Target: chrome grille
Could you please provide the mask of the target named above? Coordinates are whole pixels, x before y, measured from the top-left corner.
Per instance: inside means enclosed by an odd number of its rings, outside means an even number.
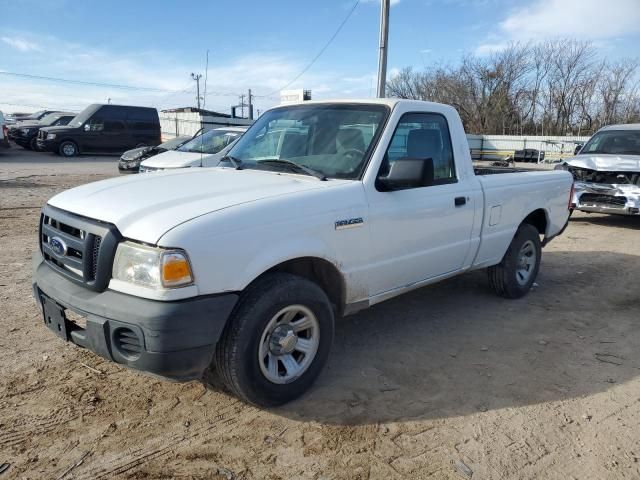
[[[602,194],[585,193],[580,196],[580,204],[588,204],[610,206],[620,207],[624,207],[627,202],[627,198],[623,196],[617,196]]]

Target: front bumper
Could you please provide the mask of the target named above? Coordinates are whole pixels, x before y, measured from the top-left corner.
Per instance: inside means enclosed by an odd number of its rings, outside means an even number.
[[[576,209],[584,212],[626,215],[640,215],[640,186],[629,184],[602,184],[582,182],[576,182],[574,194],[572,201]]]
[[[57,152],[59,148],[59,142],[56,140],[44,140],[38,139],[37,142],[38,149],[44,151],[53,152]]]
[[[210,363],[218,340],[238,298],[234,293],[197,297],[179,301],[163,302],[136,297],[111,290],[100,292],[92,291],[61,276],[46,264],[38,250],[33,259],[33,294],[43,310],[46,325],[59,336],[79,346],[86,348],[107,359],[133,368],[175,380],[184,381],[199,378]],[[65,318],[64,311],[68,309],[85,318],[86,326]],[[61,311],[61,320],[57,323],[50,318],[52,309]]]
[[[139,173],[140,166],[141,160],[127,160],[119,159],[118,169],[121,174],[134,174]]]

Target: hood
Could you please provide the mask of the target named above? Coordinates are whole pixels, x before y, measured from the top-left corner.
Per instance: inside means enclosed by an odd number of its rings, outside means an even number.
[[[11,126],[14,128],[25,128],[29,127],[31,128],[39,126],[42,126],[40,122],[35,120],[31,120],[29,121],[25,121],[17,122]]]
[[[55,126],[43,127],[39,129],[48,132],[46,133],[50,133],[65,132],[75,130],[78,128],[67,125],[63,125],[65,126]]]
[[[58,194],[49,200],[49,205],[86,217],[114,224],[125,238],[156,244],[164,233],[176,226],[197,217],[231,207],[272,197],[315,189],[327,188],[350,182],[343,180],[320,181],[313,177],[298,175],[279,174],[274,172],[251,170],[237,170],[229,168],[197,168],[145,174],[111,179],[83,185]]]
[[[213,155],[209,154],[203,154],[192,152],[185,152],[174,150],[157,155],[150,159],[144,161],[141,165],[145,166],[163,169],[171,169],[195,166],[200,166],[202,161]]]
[[[122,154],[121,159],[126,160],[135,160],[139,159],[142,155],[146,153],[155,147],[146,146],[142,147],[136,148],[126,151]]]
[[[605,172],[640,172],[640,155],[610,155],[606,154],[590,155],[585,155],[587,154],[565,159],[565,163],[573,167]]]

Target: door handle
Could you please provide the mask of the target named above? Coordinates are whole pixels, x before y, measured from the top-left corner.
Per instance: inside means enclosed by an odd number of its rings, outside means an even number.
[[[454,201],[456,207],[462,206],[466,204],[466,197],[456,197]]]

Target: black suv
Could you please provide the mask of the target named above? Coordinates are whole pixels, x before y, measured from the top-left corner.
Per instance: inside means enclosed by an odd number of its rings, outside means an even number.
[[[158,112],[154,108],[105,104],[92,104],[79,114],[66,126],[41,128],[39,133],[37,142],[38,148],[57,153],[66,157],[72,157],[81,153],[95,153],[118,154],[135,147],[150,146],[158,145],[161,140]]]
[[[75,113],[65,112],[55,112],[47,115],[37,122],[24,122],[11,130],[11,137],[14,142],[24,148],[37,151],[37,136],[40,128],[52,126],[63,126],[68,124],[76,115]]]

